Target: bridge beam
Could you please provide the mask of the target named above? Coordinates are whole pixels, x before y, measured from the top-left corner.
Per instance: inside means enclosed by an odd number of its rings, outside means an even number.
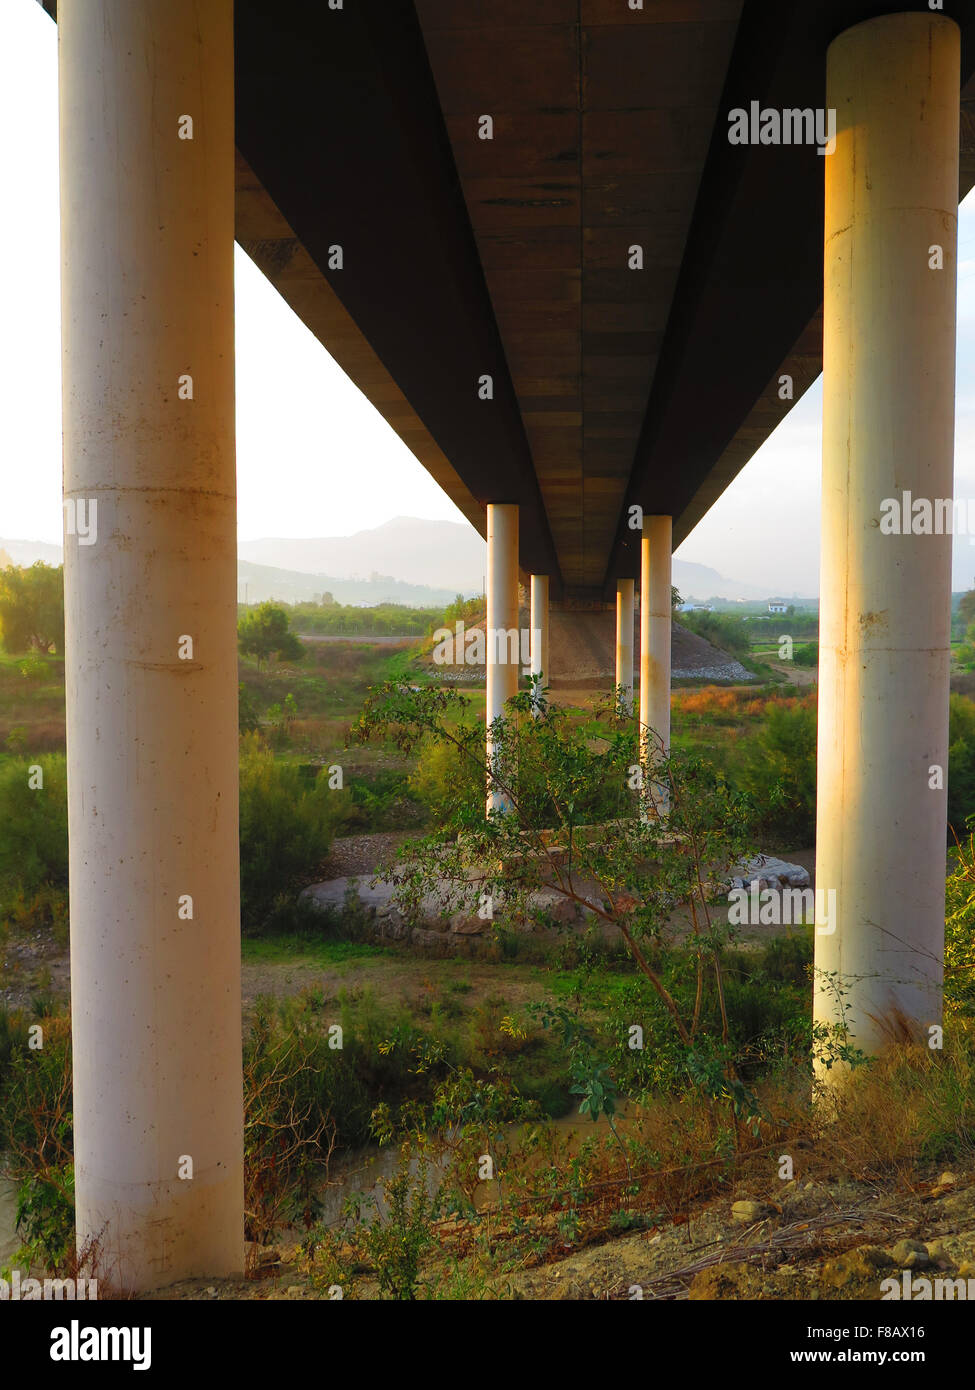
[[[145,1291],[186,1277],[239,1274],[244,1262],[239,908],[233,281],[234,187],[233,25],[231,0],[63,0],[59,7],[59,54],[67,726],[76,1215],[79,1250],[95,1242],[100,1276],[117,1287]],[[77,517],[96,523],[83,538]]]
[[[491,726],[504,712],[506,701],[517,693],[520,656],[520,635],[518,606],[519,506],[511,503],[496,503],[487,505],[486,720],[486,750],[488,768],[495,766]],[[502,811],[510,809],[510,802],[501,789],[491,786],[487,796],[487,811]]]
[[[659,813],[665,813],[667,808],[665,789],[652,783],[651,770],[655,757],[669,752],[670,737],[672,543],[672,516],[644,516],[641,546],[640,640],[640,758],[644,781],[644,815],[649,813],[651,798]]]
[[[941,1017],[945,871],[951,536],[890,533],[888,499],[950,499],[952,493],[959,134],[960,35],[955,23],[942,15],[914,12],[875,18],[840,34],[827,51],[827,105],[837,111],[837,149],[826,160],[823,477],[816,889],[835,894],[835,911],[816,936],[816,1019],[828,1024],[845,1022],[857,1047],[875,1054],[893,1037],[927,1038]]]

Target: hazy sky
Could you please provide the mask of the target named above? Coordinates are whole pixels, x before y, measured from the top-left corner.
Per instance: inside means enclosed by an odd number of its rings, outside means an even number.
[[[400,514],[463,521],[460,513],[239,248],[236,252],[237,445],[239,539],[343,535],[374,526]],[[35,0],[0,0],[0,155],[7,211],[0,221],[0,420],[2,424],[0,536],[61,543],[61,482],[56,28]],[[710,565],[726,576],[774,591],[812,595],[818,590],[821,387],[814,385],[676,553],[682,558]],[[959,335],[955,497],[968,497],[975,485],[975,200],[969,196],[962,208],[959,233]],[[975,579],[975,545],[968,537],[955,540],[954,588],[969,587]]]

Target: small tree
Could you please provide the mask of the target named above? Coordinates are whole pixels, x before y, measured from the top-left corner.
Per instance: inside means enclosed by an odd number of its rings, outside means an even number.
[[[492,723],[493,765],[488,777],[504,795],[511,811],[487,815],[459,797],[455,813],[440,831],[403,847],[395,878],[398,898],[406,915],[419,911],[422,900],[439,899],[444,912],[479,911],[489,901],[493,920],[518,922],[538,913],[540,900],[561,899],[596,921],[618,929],[638,970],[650,982],[685,1050],[686,1076],[714,1099],[728,1100],[737,1116],[756,1113],[754,1101],[743,1088],[733,1059],[722,971],[722,951],[732,932],[723,906],[732,870],[748,853],[747,828],[754,816],[746,798],[700,757],[684,752],[658,753],[650,770],[638,767],[634,724],[605,709],[588,721],[527,691],[509,701],[505,715]],[[352,735],[357,741],[389,737],[406,753],[425,740],[450,749],[458,768],[471,761],[485,768],[484,728],[465,713],[469,702],[456,691],[433,687],[414,690],[389,684],[371,693]],[[657,959],[660,947],[669,943],[675,908],[687,909],[694,973],[688,988],[672,992]],[[717,997],[718,1033],[709,1032],[706,991]],[[645,779],[653,785],[643,791],[652,814],[641,819],[637,800]],[[656,813],[661,788],[670,808],[666,819]]]
[[[31,651],[48,652],[52,647],[62,653],[64,646],[64,602],[63,569],[38,562],[29,567],[10,566],[0,571],[0,634],[5,650],[12,655]]]
[[[283,608],[268,601],[244,612],[238,623],[238,640],[240,653],[253,655],[257,658],[258,670],[272,655],[282,661],[299,661],[305,652],[299,640],[290,630],[289,616]]]

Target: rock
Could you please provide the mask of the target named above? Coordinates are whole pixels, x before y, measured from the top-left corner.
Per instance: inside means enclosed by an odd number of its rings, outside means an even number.
[[[957,1181],[957,1176],[948,1170],[943,1172],[939,1179],[938,1185],[942,1187],[953,1186]]]
[[[895,1264],[904,1269],[924,1266],[928,1264],[930,1257],[926,1246],[920,1242],[912,1239],[903,1238],[890,1249],[890,1257]]]
[[[386,907],[376,912],[376,935],[382,940],[409,940],[412,930],[411,925],[404,919],[399,911],[392,907]]]
[[[744,1261],[715,1264],[698,1272],[689,1286],[688,1299],[698,1301],[713,1300],[732,1301],[764,1299],[795,1300],[799,1293],[795,1280],[762,1270]]]
[[[688,1300],[733,1300],[741,1297],[741,1285],[744,1275],[747,1271],[747,1265],[740,1262],[714,1265],[698,1272],[691,1281],[688,1294]]]
[[[820,1272],[820,1282],[843,1292],[840,1296],[873,1298],[880,1299],[879,1283],[881,1271],[890,1267],[893,1262],[888,1253],[878,1246],[865,1245],[852,1250],[825,1262]]]
[[[939,1239],[929,1241],[924,1243],[930,1261],[938,1263],[944,1262],[948,1262],[949,1258],[944,1248],[943,1241]]]
[[[443,933],[419,927],[413,927],[410,939],[412,944],[423,947],[436,946],[440,945],[445,939]]]
[[[581,918],[581,910],[579,904],[570,899],[560,895],[550,906],[546,904],[548,913],[553,921],[561,925],[572,926],[577,925]]]
[[[752,1223],[763,1219],[775,1213],[775,1209],[767,1204],[763,1204],[755,1201],[742,1200],[734,1203],[731,1209],[732,1220],[743,1223]]]
[[[387,882],[381,882],[373,886],[369,880],[347,876],[307,886],[299,895],[299,901],[305,901],[317,907],[341,911],[346,906],[346,896],[354,891],[360,902],[364,907],[376,910],[389,906],[396,886]]]
[[[467,936],[477,936],[492,931],[493,923],[491,919],[484,919],[464,911],[453,914],[450,919],[449,929],[452,934]]]
[[[731,880],[731,886],[735,888],[747,888],[757,879],[759,888],[781,889],[787,887],[802,888],[810,886],[810,876],[808,871],[800,865],[792,864],[773,857],[760,855],[736,866],[735,876]]]

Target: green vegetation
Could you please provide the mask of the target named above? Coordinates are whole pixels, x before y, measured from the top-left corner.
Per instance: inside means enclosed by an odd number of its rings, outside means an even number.
[[[424,635],[441,616],[438,609],[416,608],[394,603],[384,603],[369,607],[335,603],[327,594],[320,604],[305,602],[295,603],[288,609],[293,629],[303,634],[339,636],[416,637]]]
[[[543,892],[577,914],[581,904],[602,927],[619,933],[668,1030],[650,1049],[658,1067],[665,1058],[676,1076],[717,1105],[730,1106],[732,1124],[753,1123],[760,1112],[742,1076],[743,1058],[731,1020],[725,974],[726,954],[734,934],[721,907],[732,871],[750,852],[747,829],[756,816],[746,797],[697,755],[679,752],[655,758],[652,785],[634,790],[635,735],[633,721],[608,713],[580,724],[566,710],[524,694],[509,700],[507,715],[492,724],[493,758],[489,781],[506,798],[507,813],[489,815],[459,803],[438,831],[409,845],[408,860],[397,873],[397,898],[407,918],[449,881],[454,911],[459,900],[472,915],[488,901],[495,923],[511,929],[531,919]],[[452,691],[388,686],[370,694],[353,735],[360,740],[393,737],[406,754],[425,741],[450,750],[456,764],[483,765],[480,730],[464,718],[465,698]],[[657,955],[675,946],[673,917],[683,907],[689,941],[681,955],[687,973],[668,982]],[[814,1051],[829,1064],[855,1061],[855,1053],[839,1029],[820,1030]],[[587,1097],[608,1100],[606,1081],[591,1079]],[[772,742],[788,751],[797,733],[789,727]],[[570,1057],[581,1034],[562,1038]],[[665,820],[655,812],[662,799],[669,809]],[[636,814],[641,804],[652,809],[646,817]],[[600,1064],[593,1077],[605,1077]]]
[[[771,705],[764,726],[748,746],[740,773],[741,782],[752,795],[758,808],[757,825],[767,835],[795,845],[811,844],[815,840],[817,719],[815,709],[801,704],[792,708],[782,705]]]
[[[66,761],[62,754],[47,754],[39,765],[27,757],[12,757],[0,762],[0,949],[7,931],[33,930],[42,927],[53,928],[59,940],[66,940],[67,924],[68,851]]]
[[[952,694],[949,699],[948,823],[951,832],[959,837],[963,835],[971,817],[975,814],[975,702],[962,695]]]
[[[290,631],[289,616],[283,607],[269,601],[245,610],[238,620],[238,644],[242,654],[256,656],[259,671],[263,663],[274,657],[283,662],[300,660],[304,654],[304,649],[296,636]]]
[[[47,653],[53,650],[64,652],[64,616],[63,571],[61,567],[51,567],[39,561],[30,567],[9,566],[0,570],[0,642],[8,655],[30,652]]]
[[[326,856],[335,827],[342,817],[342,807],[335,790],[329,788],[326,770],[308,779],[295,763],[277,761],[255,734],[243,738],[240,768],[241,917],[244,929],[252,929],[262,923],[278,900],[306,876]]]
[[[680,615],[681,625],[717,646],[739,657],[748,656],[752,638],[752,624],[741,617],[729,614],[701,612],[685,612]]]
[[[809,847],[815,831],[815,690],[701,688],[674,692],[675,749],[655,770],[673,806],[666,828],[637,819],[635,726],[600,699],[585,708],[546,706],[538,719],[522,693],[499,728],[497,771],[514,814],[484,820],[482,702],[430,683],[414,657],[433,627],[483,617],[483,599],[458,599],[441,615],[418,609],[342,610],[340,605],[260,605],[242,619],[239,697],[243,958],[251,977],[244,1034],[247,1236],[260,1247],[287,1231],[303,1236],[303,1274],[314,1287],[393,1299],[483,1297],[502,1289],[509,1270],[536,1265],[592,1240],[672,1222],[695,1201],[768,1167],[768,1155],[801,1147],[808,1172],[903,1173],[906,1163],[971,1155],[975,1124],[975,843],[964,827],[975,810],[975,703],[951,697],[948,813],[960,836],[947,886],[946,1010],[953,1023],[943,1053],[897,1048],[883,1062],[863,1062],[842,1033],[815,1027],[811,1016],[812,928],[744,944],[728,925],[723,886],[729,867],[753,848]],[[61,658],[37,646],[0,659],[0,950],[39,928],[66,938],[66,811]],[[41,969],[13,1008],[0,1008],[0,1143],[19,1186],[20,1263],[73,1271],[70,1032],[67,1014]],[[445,873],[466,884],[466,912],[491,899],[494,926],[483,936],[418,946],[385,938],[355,897],[327,912],[298,901],[300,887],[317,878],[336,835],[406,829],[418,835],[402,865],[401,904],[415,907]],[[325,1224],[326,1182],[361,1144],[390,1144],[398,1159],[375,1193],[350,1201],[339,1225]],[[855,1064],[850,1095],[829,1128],[810,1103],[811,1055]],[[761,639],[766,620],[706,613],[687,624],[742,654]],[[413,649],[361,643],[296,644],[293,629],[350,636],[330,623],[356,621],[363,633],[416,636]],[[816,615],[767,619],[769,637],[808,635],[795,654],[815,652]],[[283,974],[313,983],[279,998]],[[32,1025],[44,1028],[44,1051],[29,1048]],[[576,888],[585,880],[592,903],[583,917]],[[44,790],[28,785],[39,764]]]

